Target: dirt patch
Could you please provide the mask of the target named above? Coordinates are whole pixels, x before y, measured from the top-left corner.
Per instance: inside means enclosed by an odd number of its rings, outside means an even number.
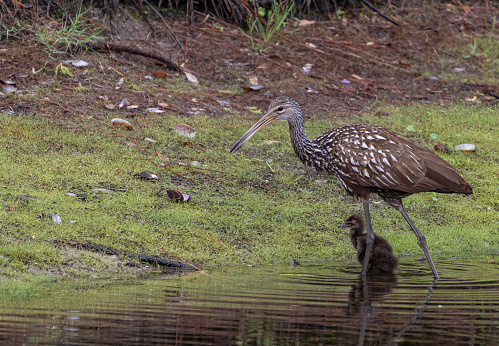
[[[184,75],[167,70],[157,61],[130,54],[84,52],[77,57],[89,62],[90,68],[71,68],[72,76],[56,74],[57,67],[65,58],[49,59],[44,47],[31,43],[10,40],[1,44],[0,56],[1,62],[0,79],[14,81],[20,93],[33,95],[32,101],[15,98],[4,92],[0,97],[0,110],[18,113],[35,109],[52,117],[68,118],[77,113],[85,113],[99,118],[107,113],[99,96],[104,95],[115,103],[126,98],[129,105],[139,105],[139,110],[128,112],[135,117],[145,107],[156,106],[168,93],[168,103],[171,109],[188,115],[196,103],[206,106],[208,111],[215,115],[224,111],[218,100],[228,102],[240,111],[247,106],[266,107],[270,99],[283,93],[289,94],[304,104],[305,114],[312,115],[355,114],[363,111],[377,99],[394,105],[409,102],[444,103],[470,100],[486,103],[496,102],[499,92],[497,83],[479,82],[488,79],[482,67],[487,56],[465,56],[475,38],[496,38],[497,34],[491,31],[494,16],[499,9],[478,4],[472,7],[444,4],[429,8],[408,8],[390,13],[403,23],[399,28],[377,17],[367,18],[348,18],[343,32],[336,22],[318,22],[305,26],[289,26],[282,32],[286,36],[273,47],[259,54],[252,50],[250,42],[237,28],[209,20],[202,25],[169,24],[184,47],[180,48],[165,31],[161,22],[153,23],[158,37],[163,39],[150,44],[164,56],[178,62],[199,79],[202,87],[185,87],[181,92],[172,88],[176,83],[187,80]],[[250,85],[250,80],[265,87],[257,92],[244,92],[241,87]],[[145,77],[159,71],[167,72],[168,76],[150,83]],[[148,32],[143,25],[136,33],[135,47],[139,38],[145,39]],[[83,97],[73,98],[74,88],[81,85]],[[133,28],[141,24],[133,21]],[[306,66],[311,66],[310,71],[306,72]],[[44,66],[41,72],[32,74]],[[150,89],[142,88],[149,83]]]

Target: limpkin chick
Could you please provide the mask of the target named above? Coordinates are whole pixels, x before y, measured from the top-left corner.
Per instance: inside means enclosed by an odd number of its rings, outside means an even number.
[[[304,164],[313,166],[318,170],[336,175],[349,195],[359,198],[363,203],[367,231],[366,242],[366,253],[363,265],[362,274],[366,273],[368,261],[374,240],[369,207],[371,193],[377,194],[387,203],[399,211],[415,233],[419,244],[427,259],[436,280],[439,276],[430,255],[425,238],[410,219],[403,206],[402,199],[414,193],[432,191],[442,193],[453,193],[472,194],[472,189],[453,167],[433,152],[390,130],[377,126],[360,124],[338,127],[312,140],[308,139],[304,131],[302,111],[298,102],[288,96],[281,96],[272,101],[266,114],[249,129],[232,147],[231,152],[237,151],[261,129],[277,120],[288,120],[291,142],[296,154]]]
[[[368,261],[367,270],[366,268],[367,273],[393,273],[398,265],[398,260],[393,254],[390,244],[382,237],[375,235],[375,240]],[[367,234],[363,234],[364,228],[364,219],[358,214],[354,214],[347,219],[345,223],[339,226],[339,228],[345,228],[349,231],[352,244],[357,251],[357,258],[360,264],[363,265],[366,251],[366,242]]]

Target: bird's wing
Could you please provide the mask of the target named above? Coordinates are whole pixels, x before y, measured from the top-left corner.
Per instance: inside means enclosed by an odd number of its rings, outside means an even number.
[[[415,147],[424,149],[406,138],[391,131],[383,128],[369,125],[355,125],[350,127],[344,127],[340,133],[336,134],[334,149],[328,153],[328,161],[332,162],[337,168],[332,170],[339,175],[342,180],[354,185],[372,188],[389,189],[403,192],[414,193],[424,179],[426,172],[425,161],[418,155],[419,151]]]
[[[415,193],[429,191],[448,193],[452,192],[470,194],[473,190],[461,175],[447,162],[431,151],[390,130],[371,125],[354,125],[336,128],[314,140],[323,153],[322,162],[325,166],[320,168],[333,173],[338,176],[349,193],[355,192],[355,186],[369,188],[398,191],[404,193]]]

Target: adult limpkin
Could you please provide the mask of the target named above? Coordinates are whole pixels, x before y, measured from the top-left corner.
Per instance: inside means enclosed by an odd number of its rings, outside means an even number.
[[[371,251],[366,270],[367,272],[378,273],[393,273],[398,265],[398,260],[393,254],[392,246],[382,237],[375,235],[375,240]],[[349,230],[351,242],[357,252],[357,259],[362,265],[365,259],[366,247],[366,242],[367,235],[363,233],[365,227],[363,218],[358,214],[354,214],[347,218],[344,224],[337,227]]]
[[[272,101],[266,114],[249,129],[232,147],[231,152],[237,151],[261,129],[277,120],[288,120],[291,142],[296,154],[304,164],[314,166],[317,170],[331,173],[337,176],[348,194],[362,200],[367,226],[367,242],[365,259],[363,265],[362,274],[366,273],[368,262],[374,239],[369,208],[370,193],[376,193],[387,203],[399,211],[415,233],[419,245],[425,254],[435,278],[439,278],[437,271],[431,258],[425,238],[410,219],[403,206],[401,199],[415,193],[430,191],[442,193],[453,193],[472,194],[472,188],[451,165],[434,153],[411,141],[403,136],[392,131],[378,126],[360,124],[338,127],[312,140],[308,139],[304,131],[302,111],[297,101],[287,96],[281,96]]]

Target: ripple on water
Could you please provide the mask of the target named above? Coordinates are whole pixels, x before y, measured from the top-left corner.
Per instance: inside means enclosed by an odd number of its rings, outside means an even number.
[[[73,292],[58,292],[55,286],[51,296],[24,302],[18,300],[2,301],[0,313],[0,335],[5,342],[129,344],[214,344],[221,345],[244,344],[356,344],[361,343],[392,344],[498,344],[499,277],[496,265],[479,259],[439,259],[436,263],[442,279],[434,283],[427,263],[403,257],[396,275],[368,276],[365,280],[359,275],[360,267],[356,262],[330,263],[316,266],[231,268],[213,272],[208,276],[192,273],[183,277],[144,281],[133,285],[108,287],[98,290],[85,290]]]

